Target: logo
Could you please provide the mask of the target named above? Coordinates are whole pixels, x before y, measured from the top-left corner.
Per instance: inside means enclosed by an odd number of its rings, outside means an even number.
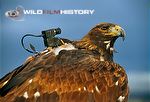
[[[13,20],[22,21],[24,20],[24,15],[43,15],[47,14],[52,15],[92,15],[96,12],[95,11],[94,9],[73,9],[59,10],[44,10],[40,9],[36,10],[32,9],[25,9],[21,6],[17,6],[15,10],[10,10],[5,12],[5,16]]]
[[[5,16],[13,20],[22,21],[24,20],[24,8],[22,6],[18,6],[18,8],[17,6],[15,10],[10,10],[5,12]]]
[[[77,15],[92,15],[93,14],[95,10],[85,10],[77,9],[79,10],[75,9],[70,9],[68,10],[24,10],[24,14],[29,14],[27,15],[31,14],[29,15],[36,14],[67,14],[74,15],[72,14]]]

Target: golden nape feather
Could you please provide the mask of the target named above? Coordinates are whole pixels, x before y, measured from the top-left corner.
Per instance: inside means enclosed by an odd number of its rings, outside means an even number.
[[[106,26],[104,27],[108,28],[104,30],[114,29],[115,25],[108,23],[98,25],[91,30],[81,41],[72,41],[72,43],[66,43],[63,45],[56,48],[48,48],[37,55],[32,56],[28,58],[24,64],[10,73],[3,77],[0,81],[0,102],[127,102],[128,98],[128,81],[126,73],[124,69],[120,65],[113,62],[112,57],[112,53],[110,49],[113,48],[113,45],[116,39],[116,37],[121,36],[122,33],[118,34],[118,33],[122,31],[120,27],[117,34],[112,34],[106,37],[104,33],[102,33],[101,27]],[[95,39],[91,33],[95,34],[96,36],[100,36],[99,39]],[[107,47],[106,41],[111,45]],[[90,42],[88,37],[92,37]],[[114,30],[109,32],[111,33],[115,31]],[[87,43],[86,46],[82,43]],[[97,47],[92,48],[93,45]],[[108,35],[108,31],[107,34]]]

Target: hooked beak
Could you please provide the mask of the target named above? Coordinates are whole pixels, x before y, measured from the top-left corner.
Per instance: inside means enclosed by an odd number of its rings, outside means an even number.
[[[125,34],[126,36],[124,29],[121,27],[117,25],[113,28],[116,29],[112,31],[113,33],[113,31],[116,32],[116,36],[121,37],[122,37],[123,41],[125,40]]]
[[[120,33],[120,38],[121,36],[124,42],[126,34],[124,30],[124,29],[121,28]]]

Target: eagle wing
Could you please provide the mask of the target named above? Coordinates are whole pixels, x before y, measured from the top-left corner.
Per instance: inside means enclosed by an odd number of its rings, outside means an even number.
[[[127,76],[123,68],[119,65],[115,63],[108,61],[100,61],[98,52],[80,49],[81,50],[71,50],[67,51],[65,50],[60,51],[57,56],[52,52],[49,51],[33,57],[26,61],[26,63],[4,77],[0,81],[0,102],[127,102],[128,96],[128,83]]]

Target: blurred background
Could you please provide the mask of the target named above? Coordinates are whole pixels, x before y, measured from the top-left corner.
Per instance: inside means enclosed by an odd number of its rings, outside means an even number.
[[[62,29],[62,34],[58,36],[73,40],[77,40],[82,38],[92,27],[101,22],[110,22],[118,24],[124,28],[127,34],[126,38],[124,42],[120,39],[117,40],[115,47],[119,53],[116,53],[114,57],[115,62],[119,64],[124,67],[128,75],[130,91],[129,102],[149,102],[150,98],[150,56],[149,52],[150,46],[150,40],[149,42],[150,34],[150,1],[148,0],[85,0],[87,1],[75,0],[72,1],[68,0],[9,0],[0,0],[0,78],[4,76],[7,73],[11,71],[23,63],[28,56],[32,55],[24,50],[21,45],[20,41],[23,35],[27,33],[31,33],[36,35],[41,34],[41,31],[52,28],[59,27]],[[22,15],[21,18],[14,19],[6,16],[6,12],[10,10],[16,10],[16,7],[21,7],[28,10],[30,9],[35,10],[39,9],[46,10],[56,10],[81,9],[85,10],[86,9],[95,10],[92,15],[67,15],[53,14],[31,15]],[[36,49],[40,51],[44,49],[43,38],[29,38],[24,40],[27,47],[30,42],[36,47]]]

